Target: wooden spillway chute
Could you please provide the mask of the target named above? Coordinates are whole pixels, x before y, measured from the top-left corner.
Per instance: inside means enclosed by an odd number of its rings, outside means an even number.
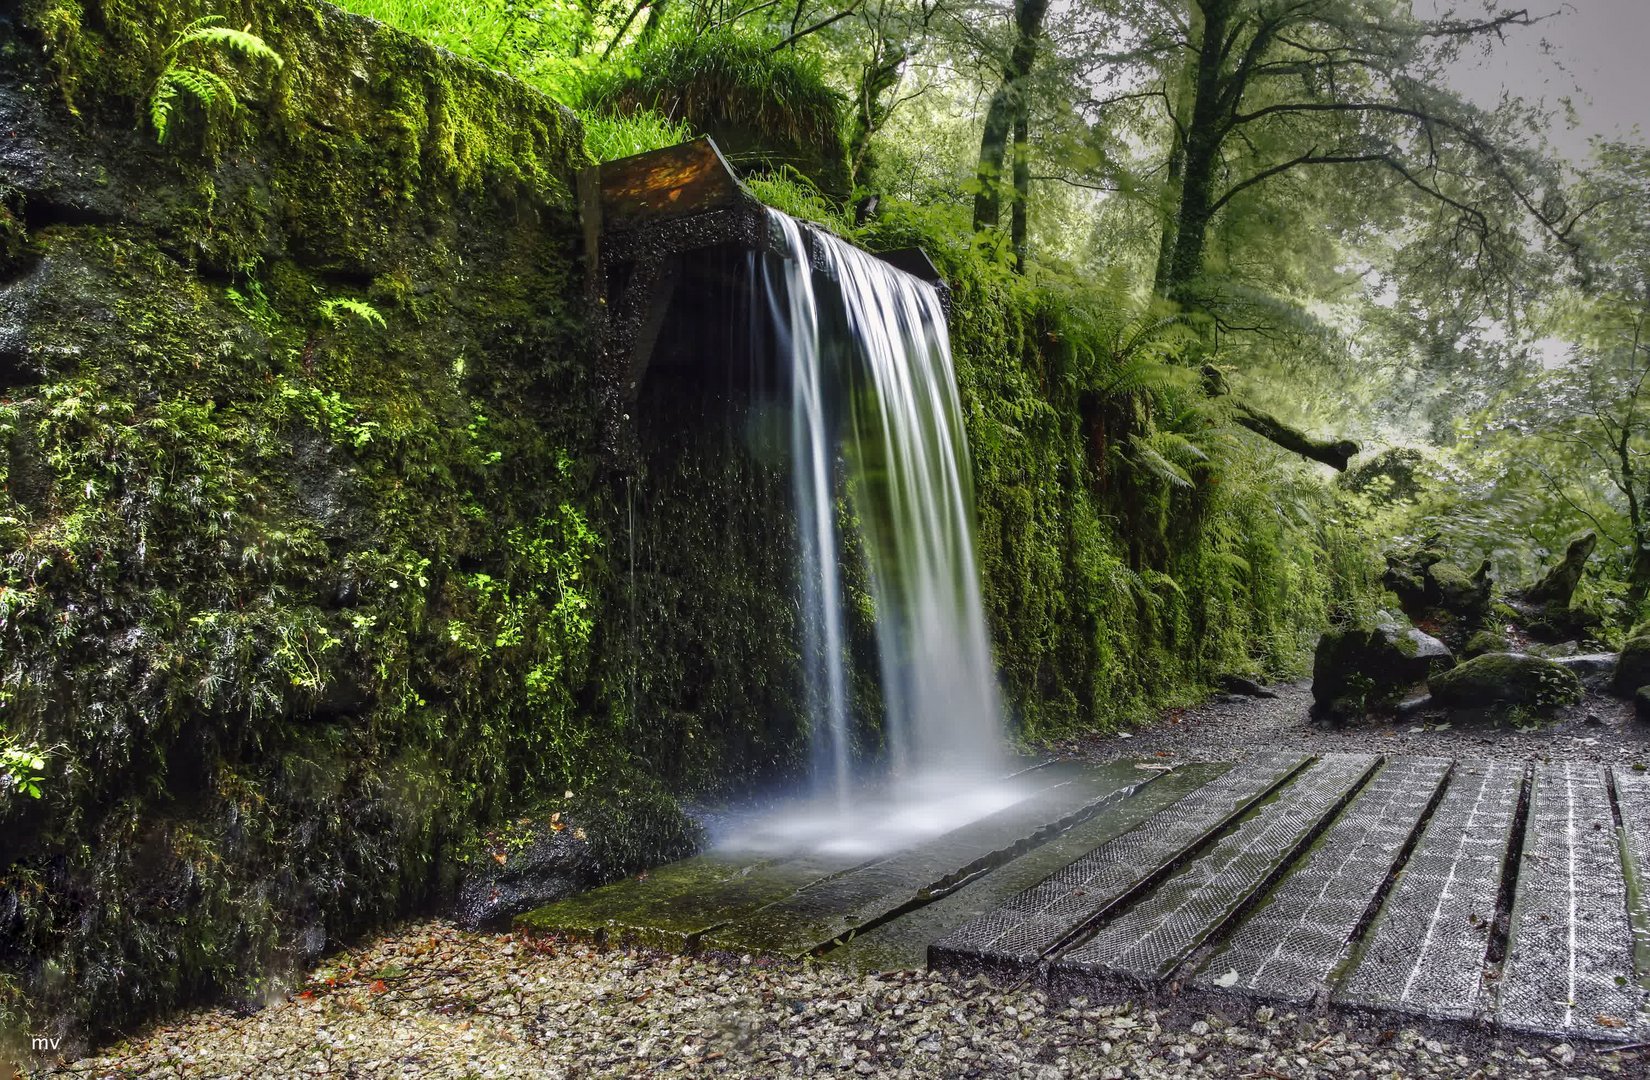
[[[594,332],[600,336],[597,375],[607,420],[604,441],[609,459],[626,472],[632,463],[631,416],[673,298],[683,282],[684,256],[720,246],[788,255],[783,240],[772,224],[767,207],[743,185],[712,139],[702,138],[587,168],[579,175],[579,198]],[[921,249],[909,248],[880,254],[886,262],[940,288],[942,300],[949,299],[938,271]],[[817,236],[809,230],[811,260],[817,269],[824,264]]]

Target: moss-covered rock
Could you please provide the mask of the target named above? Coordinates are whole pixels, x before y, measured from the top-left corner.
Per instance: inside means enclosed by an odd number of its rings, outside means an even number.
[[[1451,670],[1431,679],[1429,684],[1434,702],[1449,708],[1478,709],[1497,707],[1518,707],[1547,711],[1582,700],[1582,686],[1576,674],[1557,662],[1539,657],[1514,653],[1489,653],[1466,661]]]
[[[1508,640],[1503,633],[1487,629],[1474,632],[1467,640],[1462,650],[1463,657],[1470,658],[1494,652],[1508,652],[1510,647]]]
[[[1612,674],[1610,684],[1611,692],[1623,698],[1631,698],[1641,687],[1650,685],[1650,634],[1643,634],[1631,638],[1623,645]]]
[[[1453,656],[1441,641],[1413,628],[1387,623],[1373,626],[1333,628],[1321,636],[1314,657],[1312,691],[1317,708],[1336,716],[1348,717],[1360,714],[1372,706],[1388,703],[1404,692],[1453,666]]]
[[[591,790],[624,765],[624,717],[594,705],[595,665],[614,514],[597,486],[571,180],[582,160],[578,126],[568,111],[508,81],[376,25],[303,0],[215,5],[137,0],[34,0],[0,16],[0,621],[0,728],[8,739],[48,749],[42,800],[0,798],[0,1030],[94,1036],[203,995],[258,1000],[270,975],[375,922],[429,905],[451,885],[456,838],[539,791]],[[146,99],[176,31],[209,11],[262,35],[287,61],[272,81],[249,82],[233,117],[182,111],[164,148],[146,126]]]

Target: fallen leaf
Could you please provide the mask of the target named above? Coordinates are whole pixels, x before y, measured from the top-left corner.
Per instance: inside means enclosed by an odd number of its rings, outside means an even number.
[[[387,992],[387,985],[383,979],[378,979],[373,982],[370,987],[370,992],[376,994],[381,994]]]
[[[1604,1014],[1600,1014],[1595,1017],[1596,1022],[1605,1027],[1610,1028],[1622,1028],[1627,1026],[1627,1021],[1621,1018]]]
[[[579,841],[583,841],[587,839],[586,831],[581,827],[574,829],[573,835],[574,839]]]

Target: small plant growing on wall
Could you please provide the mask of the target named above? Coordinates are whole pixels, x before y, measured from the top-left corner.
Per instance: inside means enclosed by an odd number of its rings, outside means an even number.
[[[260,37],[247,30],[238,30],[222,25],[222,16],[206,16],[187,25],[169,45],[163,57],[164,66],[149,95],[149,114],[158,142],[165,143],[174,128],[179,106],[186,99],[193,99],[208,115],[220,111],[231,113],[240,105],[235,86],[209,64],[213,53],[226,54],[279,69],[283,64],[281,57]]]

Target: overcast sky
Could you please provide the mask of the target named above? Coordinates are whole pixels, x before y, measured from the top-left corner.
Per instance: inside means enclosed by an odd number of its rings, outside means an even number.
[[[1554,104],[1566,96],[1572,98],[1581,123],[1576,130],[1556,129],[1548,134],[1559,151],[1578,161],[1586,158],[1589,138],[1596,134],[1642,142],[1650,135],[1650,0],[1528,0],[1531,14],[1558,13],[1533,27],[1513,29],[1487,57],[1475,52],[1463,56],[1452,78],[1458,90],[1483,105],[1494,105],[1504,89],[1527,99]],[[1478,6],[1470,0],[1416,0],[1417,13],[1454,8],[1463,17],[1469,17]]]

